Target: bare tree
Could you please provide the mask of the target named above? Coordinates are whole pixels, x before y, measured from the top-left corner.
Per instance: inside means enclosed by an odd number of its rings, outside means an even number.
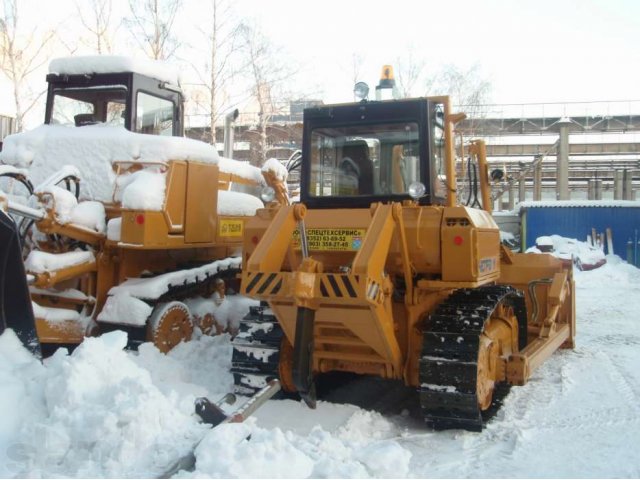
[[[491,91],[491,84],[487,79],[482,76],[481,69],[479,64],[475,64],[466,70],[452,64],[447,64],[443,68],[439,76],[437,84],[437,88],[440,93],[449,95],[455,105],[462,106],[468,109],[476,109],[477,106],[488,102]],[[468,110],[467,113],[473,113]]]
[[[396,77],[398,90],[402,98],[408,98],[416,96],[427,95],[432,88],[436,80],[436,75],[425,72],[427,64],[426,60],[417,56],[413,46],[408,46],[403,55],[396,57]]]
[[[200,29],[207,49],[204,62],[192,65],[204,90],[201,94],[197,93],[191,96],[197,108],[205,111],[209,119],[209,136],[211,144],[215,143],[215,128],[220,118],[232,105],[231,95],[228,88],[229,84],[235,77],[241,67],[239,63],[240,40],[239,35],[240,24],[235,18],[231,3],[227,0],[210,0],[208,29]]]
[[[134,38],[144,52],[152,59],[161,60],[170,59],[175,53],[180,44],[177,38],[172,32],[173,25],[182,2],[181,0],[129,0],[129,5],[132,17],[125,22]]]
[[[282,57],[280,49],[275,46],[256,28],[245,24],[240,29],[240,34],[243,41],[243,50],[246,56],[249,74],[251,81],[251,90],[258,106],[258,118],[256,127],[259,138],[257,145],[257,150],[253,156],[252,163],[260,165],[266,160],[268,144],[267,140],[267,126],[278,109],[277,106],[283,104],[277,98],[283,99],[284,81],[293,75],[292,69]]]
[[[112,53],[112,46],[113,48],[111,23],[112,13],[112,0],[83,0],[81,4],[79,0],[76,0],[76,6],[80,21],[84,27],[89,33],[90,39],[84,41],[88,46],[99,54]]]
[[[31,75],[43,65],[48,59],[46,50],[54,36],[54,30],[45,31],[38,35],[39,25],[34,26],[30,31],[23,31],[19,21],[19,0],[3,0],[3,12],[0,21],[0,45],[1,65],[2,73],[12,82],[15,108],[16,112],[16,131],[22,131],[24,124],[24,117],[37,103],[44,91],[34,91],[29,82]]]

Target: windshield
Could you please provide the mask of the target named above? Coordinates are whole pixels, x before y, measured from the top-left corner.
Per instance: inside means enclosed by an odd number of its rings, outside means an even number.
[[[113,86],[58,88],[54,88],[53,105],[50,124],[77,126],[89,125],[99,123],[105,123],[116,126],[124,126],[127,92],[127,87],[120,85]]]
[[[418,124],[413,122],[399,122],[314,129],[311,134],[311,158],[310,195],[314,197],[384,195],[394,194],[407,194],[409,185],[420,179],[418,143],[419,135]]]

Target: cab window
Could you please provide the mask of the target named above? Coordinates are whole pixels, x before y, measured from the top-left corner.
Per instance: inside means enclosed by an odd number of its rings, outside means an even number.
[[[311,158],[310,195],[314,197],[330,197],[386,195],[394,194],[403,195],[408,193],[409,185],[420,179],[418,145],[418,124],[410,122],[323,128],[317,128],[312,131],[310,150]]]
[[[169,100],[158,97],[142,92],[137,92],[136,131],[140,133],[169,136],[173,135],[174,119],[174,104]]]
[[[127,91],[126,87],[118,85],[113,86],[56,88],[53,93],[53,103],[50,123],[55,125],[78,126],[92,125],[98,123],[106,123],[110,125],[124,126],[125,120],[126,101]]]

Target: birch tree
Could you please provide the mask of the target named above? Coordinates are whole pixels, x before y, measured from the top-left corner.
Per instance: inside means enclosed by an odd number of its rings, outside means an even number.
[[[55,34],[54,30],[45,30],[40,33],[41,25],[35,25],[29,30],[23,29],[20,19],[20,0],[2,0],[3,11],[0,20],[0,56],[2,72],[12,84],[16,118],[16,131],[23,131],[25,117],[37,103],[46,90],[37,91],[31,87],[31,79],[34,73],[48,61],[47,50]]]
[[[210,0],[208,15],[208,28],[200,28],[206,49],[203,62],[193,64],[199,83],[204,88],[204,96],[193,95],[193,99],[196,103],[197,108],[203,110],[208,117],[209,125],[210,143],[215,144],[215,131],[216,125],[222,116],[231,108],[233,103],[232,96],[228,88],[242,67],[239,53],[241,48],[240,35],[240,23],[236,18],[230,2],[226,0]]]
[[[246,24],[241,26],[240,31],[243,51],[246,57],[248,76],[251,80],[251,91],[259,108],[256,127],[259,137],[256,150],[252,158],[252,163],[261,165],[266,159],[268,145],[267,132],[267,127],[277,109],[277,104],[281,104],[285,96],[282,92],[284,91],[285,81],[293,76],[293,69],[282,56],[281,49],[272,44],[266,36],[255,27]]]
[[[166,60],[172,58],[181,44],[173,32],[174,21],[182,4],[182,0],[129,0],[129,4],[131,15],[125,22],[135,40],[146,55],[153,59],[160,60]]]
[[[112,0],[76,0],[76,6],[81,24],[88,33],[88,38],[83,41],[87,46],[99,54],[109,54],[113,52],[113,44],[112,17],[113,5]]]

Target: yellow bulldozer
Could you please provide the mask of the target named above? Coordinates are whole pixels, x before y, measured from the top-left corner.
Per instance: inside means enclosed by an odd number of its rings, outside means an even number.
[[[85,336],[116,329],[127,330],[131,346],[150,340],[164,353],[181,341],[190,339],[195,325],[205,333],[226,328],[226,324],[215,317],[215,307],[190,311],[189,300],[217,296],[219,303],[228,287],[236,290],[245,221],[264,205],[258,195],[267,184],[279,193],[278,201],[287,201],[279,166],[270,161],[261,169],[220,157],[213,146],[183,137],[183,99],[176,75],[163,65],[107,56],[57,59],[50,66],[45,124],[32,131],[7,137],[0,158],[0,204],[6,213],[2,215],[3,254],[1,299],[2,323],[22,333],[27,343],[33,340],[28,320],[34,316],[38,338],[48,352],[60,346],[76,346]],[[16,287],[23,279],[19,241],[25,245],[24,265],[30,293]],[[19,222],[17,232],[7,214],[12,214]]]
[[[360,102],[316,107],[304,110],[300,204],[272,205],[260,210],[245,224],[241,294],[262,300],[241,323],[241,332],[234,338],[232,367],[237,392],[251,395],[279,382],[284,391],[297,392],[312,409],[316,402],[316,379],[329,372],[349,372],[400,381],[417,390],[422,414],[427,423],[436,428],[482,429],[501,386],[526,384],[534,370],[559,348],[573,348],[575,335],[575,290],[571,267],[549,255],[515,253],[501,244],[500,231],[491,215],[490,186],[484,142],[471,141],[468,161],[477,169],[481,209],[463,204],[456,175],[455,125],[466,117],[453,111],[448,96],[415,99]]]

